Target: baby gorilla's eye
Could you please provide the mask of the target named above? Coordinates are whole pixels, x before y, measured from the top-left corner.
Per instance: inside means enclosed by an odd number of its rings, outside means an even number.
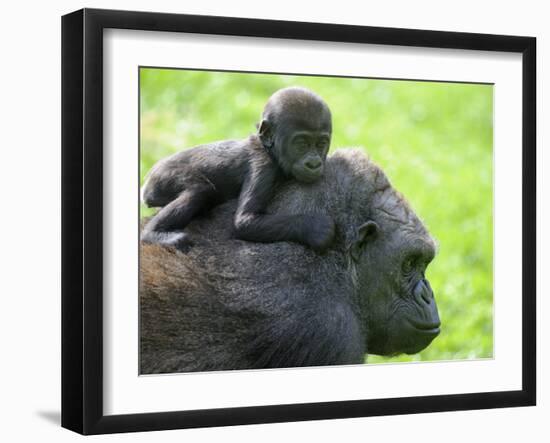
[[[328,146],[328,142],[324,140],[317,142],[317,148],[321,150],[325,150]]]
[[[304,139],[296,139],[293,144],[296,149],[302,151],[308,148],[308,144],[306,140]]]

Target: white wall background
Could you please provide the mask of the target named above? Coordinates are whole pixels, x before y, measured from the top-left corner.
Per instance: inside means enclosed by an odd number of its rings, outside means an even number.
[[[539,228],[550,222],[550,180],[542,176],[550,173],[549,157],[542,152],[547,123],[550,119],[550,95],[542,80],[550,77],[550,32],[545,2],[530,0],[507,2],[484,2],[464,0],[460,2],[421,1],[365,2],[341,0],[334,4],[288,0],[266,2],[238,0],[203,0],[199,2],[120,0],[87,2],[54,0],[50,2],[7,2],[2,7],[0,87],[0,200],[4,211],[10,218],[1,220],[0,259],[1,290],[0,295],[0,440],[8,442],[31,441],[73,441],[85,438],[59,427],[60,397],[60,15],[82,7],[125,9],[309,21],[537,36],[538,42]],[[119,435],[96,437],[93,441],[219,441],[229,442],[266,441],[330,441],[346,439],[421,442],[436,440],[448,442],[481,441],[546,441],[550,435],[550,384],[545,376],[550,370],[550,326],[543,321],[549,304],[543,295],[550,290],[550,233],[546,231],[539,234],[539,382],[538,407],[370,418]]]

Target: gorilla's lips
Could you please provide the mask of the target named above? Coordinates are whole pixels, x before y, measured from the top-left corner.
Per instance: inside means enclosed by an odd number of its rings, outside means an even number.
[[[321,167],[316,170],[312,171],[305,169],[294,170],[294,176],[297,181],[304,183],[309,184],[313,183],[317,181],[322,177],[323,173],[323,168]]]
[[[433,340],[440,334],[440,323],[437,319],[419,321],[418,319],[404,318],[401,323],[392,329],[390,328],[390,335],[385,335],[389,332],[373,331],[377,335],[371,337],[372,342],[368,343],[369,353],[386,356],[393,356],[403,354],[415,354],[423,350],[430,345]]]
[[[440,333],[440,322],[428,322],[424,323],[416,321],[411,321],[410,318],[407,322],[409,331],[406,338],[401,344],[401,346],[397,345],[396,347],[406,354],[415,354],[426,348]]]
[[[417,330],[423,333],[430,334],[436,336],[440,333],[440,327],[441,323],[439,321],[437,322],[425,323],[421,323],[414,321],[409,320],[410,324]]]

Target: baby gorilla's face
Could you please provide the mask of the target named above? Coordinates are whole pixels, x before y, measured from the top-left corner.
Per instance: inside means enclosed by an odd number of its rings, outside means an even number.
[[[330,133],[323,131],[317,131],[297,130],[291,134],[286,144],[284,151],[292,165],[290,172],[295,179],[301,182],[308,183],[314,182],[321,178],[324,171],[324,165],[330,144]]]
[[[288,166],[288,171],[296,180],[306,183],[311,183],[320,179],[323,174],[325,161],[330,145],[331,134],[329,125],[320,125],[314,129],[309,125],[298,125],[300,126],[288,125],[293,127],[287,127],[285,137],[281,140],[282,148],[281,152]]]
[[[324,164],[330,145],[332,126],[332,120],[330,111],[326,103],[318,96],[312,92],[302,88],[292,87],[283,89],[275,93],[269,100],[262,115],[263,119],[259,129],[260,138],[277,163],[283,170],[285,174],[294,177],[297,181],[305,183],[313,183],[322,177],[324,170]]]

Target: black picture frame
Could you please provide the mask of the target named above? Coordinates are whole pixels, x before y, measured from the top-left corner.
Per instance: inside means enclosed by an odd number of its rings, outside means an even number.
[[[62,426],[83,434],[94,434],[339,418],[536,405],[536,88],[536,39],[532,37],[493,35],[311,23],[157,13],[83,9],[62,17]],[[523,245],[522,290],[522,390],[510,391],[314,403],[118,415],[103,415],[103,347],[102,338],[103,194],[103,111],[103,31],[108,28],[292,39],[505,52],[522,54],[523,77],[522,118]]]

